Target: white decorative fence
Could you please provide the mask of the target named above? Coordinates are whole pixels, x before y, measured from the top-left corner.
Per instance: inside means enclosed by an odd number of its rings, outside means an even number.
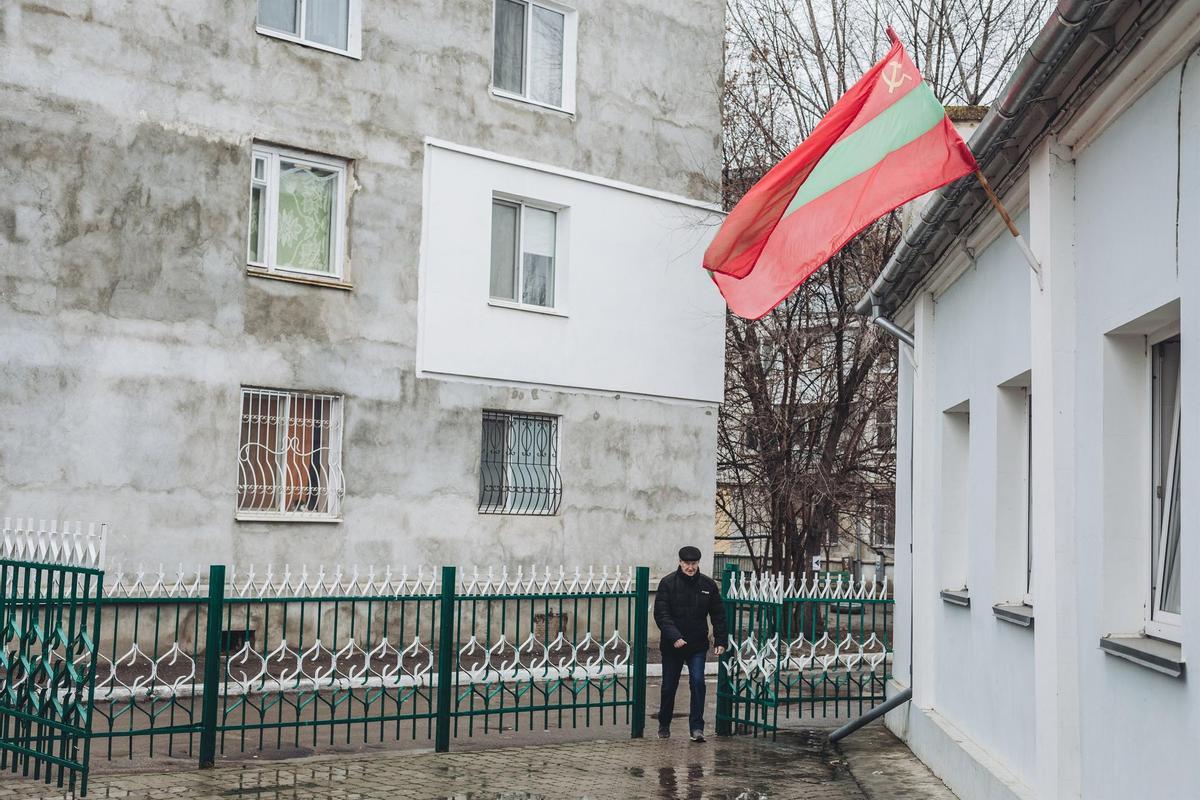
[[[105,565],[105,548],[108,525],[101,523],[89,523],[5,517],[0,542],[0,559],[68,566],[103,569]]]

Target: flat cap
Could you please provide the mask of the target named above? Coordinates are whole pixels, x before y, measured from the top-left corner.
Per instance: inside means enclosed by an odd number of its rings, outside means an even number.
[[[701,558],[701,551],[697,548],[693,546],[684,546],[679,551],[679,559],[683,561],[699,561]]]

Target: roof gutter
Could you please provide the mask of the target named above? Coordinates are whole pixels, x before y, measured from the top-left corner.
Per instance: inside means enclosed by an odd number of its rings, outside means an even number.
[[[1098,47],[1104,47],[1102,58],[1112,53],[1114,32],[1112,26],[1125,4],[1104,0],[1062,0],[1019,64],[1000,99],[990,110],[970,140],[971,147],[985,176],[996,186],[1015,173],[1032,145],[1047,131],[1050,123],[1069,102],[1076,86],[1057,81],[1064,96],[1058,98],[1049,87],[1068,70],[1062,70],[1092,33]],[[939,189],[924,206],[918,219],[905,233],[889,261],[855,309],[860,315],[878,316],[880,306],[886,314],[898,308],[958,234],[969,227],[975,216],[989,204],[975,180],[968,176]]]

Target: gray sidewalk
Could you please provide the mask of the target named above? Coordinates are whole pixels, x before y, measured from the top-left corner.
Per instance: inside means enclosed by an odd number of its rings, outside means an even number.
[[[782,732],[776,741],[747,737],[715,738],[697,745],[684,738],[578,742],[535,746],[503,747],[445,754],[417,751],[328,756],[267,762],[255,761],[208,770],[94,775],[88,798],[124,798],[214,800],[228,798],[334,800],[552,800],[556,798],[653,798],[662,800],[860,800],[915,798],[953,799],[953,795],[895,738],[877,724],[847,740],[840,752],[827,745],[824,731],[806,730]],[[0,778],[0,800],[64,798],[63,793],[6,775]]]

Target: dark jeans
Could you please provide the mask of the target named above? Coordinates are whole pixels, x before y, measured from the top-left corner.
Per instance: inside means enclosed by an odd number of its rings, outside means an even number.
[[[705,683],[704,676],[706,650],[686,655],[681,655],[663,650],[661,696],[659,718],[659,729],[664,730],[669,728],[673,714],[675,699],[683,666],[687,664],[689,675],[690,697],[689,731],[704,730]]]

